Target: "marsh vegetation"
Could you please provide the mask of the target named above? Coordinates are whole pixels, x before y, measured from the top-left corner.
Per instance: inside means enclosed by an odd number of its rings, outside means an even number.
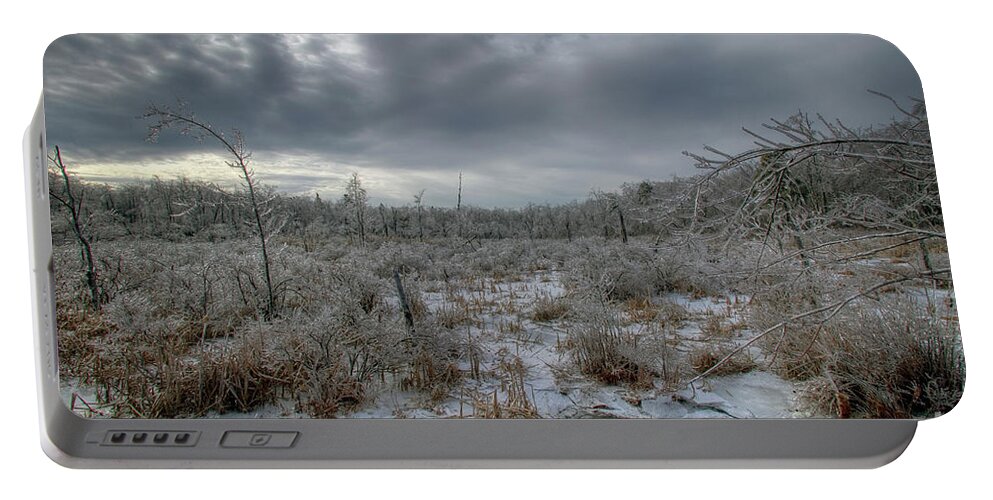
[[[66,402],[79,414],[95,417],[445,417],[468,418],[707,417],[924,417],[944,413],[956,404],[964,383],[964,363],[924,103],[917,103],[886,127],[859,129],[802,114],[766,124],[751,150],[729,154],[713,148],[687,155],[700,169],[698,176],[640,180],[563,205],[533,204],[515,208],[479,208],[455,192],[455,207],[426,206],[422,191],[400,206],[373,205],[359,175],[351,176],[340,199],[285,195],[272,188],[255,175],[244,138],[226,135],[181,109],[151,107],[146,114],[154,136],[178,129],[222,148],[243,188],[228,189],[197,179],[161,179],[108,186],[81,181],[72,175],[72,152],[54,150],[50,172],[60,373]]]

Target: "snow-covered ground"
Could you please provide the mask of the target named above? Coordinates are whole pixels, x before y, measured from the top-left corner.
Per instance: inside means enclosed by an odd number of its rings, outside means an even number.
[[[580,374],[571,363],[569,354],[562,345],[569,333],[569,319],[544,322],[533,321],[529,314],[538,298],[561,298],[568,293],[557,272],[546,270],[512,281],[483,280],[455,292],[481,310],[473,321],[461,328],[480,345],[482,374],[478,380],[466,377],[462,388],[453,389],[445,400],[428,402],[424,395],[413,391],[400,391],[394,386],[382,387],[378,395],[355,411],[340,416],[346,418],[444,418],[471,417],[477,413],[474,402],[492,402],[494,392],[499,406],[509,398],[507,377],[494,368],[504,359],[519,358],[525,369],[524,385],[527,401],[540,418],[787,418],[796,416],[794,384],[760,368],[754,371],[726,376],[712,376],[689,387],[663,389],[658,382],[655,389],[637,389],[627,386],[604,385]],[[676,332],[680,340],[702,342],[701,323],[715,316],[727,322],[737,322],[749,298],[742,296],[692,298],[684,294],[668,294],[660,299],[684,308],[689,315]],[[304,416],[293,412],[292,401],[243,415],[227,414],[224,417]],[[452,292],[435,291],[423,294],[426,305],[433,312],[451,306]],[[633,323],[625,327],[635,331],[645,325]],[[739,338],[747,338],[748,330],[736,333]],[[467,361],[461,368],[468,373],[469,366]]]
[[[557,271],[542,271],[505,280],[486,278],[421,293],[425,304],[432,313],[461,306],[470,312],[470,319],[456,328],[478,346],[480,372],[477,379],[467,375],[460,387],[452,388],[444,398],[429,399],[425,394],[411,390],[400,390],[396,381],[370,382],[367,401],[352,411],[338,415],[342,418],[452,418],[477,416],[496,407],[505,411],[508,406],[529,408],[530,416],[544,418],[787,418],[796,416],[796,386],[759,366],[751,372],[709,377],[688,387],[684,382],[666,388],[657,380],[649,387],[635,388],[628,385],[605,385],[579,373],[564,345],[572,326],[570,318],[548,321],[534,321],[531,314],[536,301],[565,298],[569,293]],[[709,319],[716,318],[728,325],[740,322],[749,297],[735,296],[694,298],[684,294],[670,293],[655,300],[669,303],[686,312],[675,333],[674,350],[683,355],[693,346],[706,341],[701,327]],[[245,413],[212,414],[207,416],[226,418],[308,418],[295,409],[296,400],[288,399]],[[82,401],[95,401],[93,392],[69,382],[63,390],[67,402],[77,394],[76,411],[93,416]],[[647,328],[643,322],[632,320],[622,327],[635,334]],[[751,333],[745,328],[731,332],[730,342],[743,341]],[[524,395],[514,392],[514,374],[522,375]],[[508,372],[504,367],[519,360],[522,370]],[[462,373],[471,374],[470,360],[461,360]],[[762,356],[756,349],[752,356]]]

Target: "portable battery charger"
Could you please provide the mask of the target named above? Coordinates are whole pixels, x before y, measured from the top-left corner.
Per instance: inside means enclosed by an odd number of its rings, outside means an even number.
[[[911,441],[918,421],[948,413],[962,396],[965,367],[925,103],[917,73],[899,50],[879,38],[858,35],[70,35],[54,41],[45,55],[43,99],[24,139],[42,446],[54,461],[72,467],[876,467],[897,458]]]

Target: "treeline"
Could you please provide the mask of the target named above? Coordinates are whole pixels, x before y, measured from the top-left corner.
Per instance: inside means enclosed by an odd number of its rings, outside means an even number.
[[[766,127],[780,137],[765,137],[752,132],[758,147],[732,156],[708,147],[709,157],[691,154],[702,174],[663,181],[649,180],[625,184],[612,191],[593,191],[584,199],[558,205],[534,204],[516,208],[481,208],[462,198],[461,184],[456,208],[424,205],[423,192],[411,194],[411,202],[397,207],[371,203],[358,175],[352,174],[339,199],[283,195],[249,175],[255,196],[250,201],[248,189],[224,189],[213,183],[185,178],[134,182],[112,186],[64,180],[55,169],[50,183],[53,197],[65,198],[69,188],[80,203],[77,218],[94,239],[151,238],[178,241],[214,241],[259,235],[254,221],[265,222],[264,240],[279,235],[310,249],[328,238],[341,237],[357,243],[383,239],[414,240],[457,238],[470,243],[477,240],[513,238],[570,240],[583,236],[627,241],[629,237],[651,237],[657,243],[673,235],[712,235],[750,239],[775,237],[781,250],[785,242],[803,247],[803,240],[830,229],[859,227],[872,231],[913,229],[918,232],[943,225],[925,112],[922,103],[886,127],[855,130],[801,113]],[[56,240],[72,239],[73,222],[64,205],[53,202],[53,230]]]
[[[615,192],[593,192],[586,199],[559,205],[533,204],[517,208],[485,208],[468,205],[445,207],[423,205],[421,193],[414,195],[410,204],[399,206],[369,203],[359,177],[353,177],[346,186],[345,195],[335,200],[323,199],[319,196],[293,196],[276,193],[266,185],[260,184],[267,198],[271,216],[279,220],[279,236],[298,240],[304,246],[316,245],[321,238],[342,237],[356,242],[372,239],[422,240],[443,238],[484,239],[524,238],[535,239],[569,239],[594,236],[610,239],[657,235],[661,227],[652,209],[664,198],[674,196],[692,182],[688,178],[659,182],[647,181],[623,186]],[[225,189],[212,182],[185,178],[137,181],[112,186],[74,180],[72,187],[84,201],[81,216],[96,239],[138,238],[209,241],[250,237],[253,233],[250,222],[252,208],[241,191]],[[54,216],[53,234],[57,241],[72,239],[68,217]],[[50,184],[53,194],[65,191],[65,184],[52,173]],[[65,209],[53,202],[53,216]]]

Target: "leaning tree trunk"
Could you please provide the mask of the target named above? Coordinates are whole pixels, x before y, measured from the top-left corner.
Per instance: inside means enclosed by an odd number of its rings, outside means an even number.
[[[400,274],[398,269],[394,269],[393,276],[398,295],[399,300],[409,334],[414,337],[415,331],[413,314],[410,307],[402,282]]]
[[[628,234],[622,209],[618,206],[617,210],[619,218],[619,225],[623,243],[626,244],[628,243]]]
[[[55,145],[55,155],[54,162],[59,171],[63,181],[66,193],[64,198],[57,195],[51,194],[54,199],[64,206],[69,212],[71,226],[80,248],[81,259],[85,267],[85,280],[90,295],[89,305],[95,309],[99,309],[101,301],[101,295],[98,282],[97,271],[92,251],[91,240],[86,234],[81,221],[82,213],[82,196],[77,200],[72,188],[66,166],[63,162],[59,147]]]
[[[146,111],[142,118],[158,118],[159,122],[149,126],[149,140],[154,141],[162,129],[178,125],[182,127],[181,134],[196,133],[198,139],[213,137],[234,157],[234,161],[226,162],[229,166],[238,170],[239,175],[246,184],[257,235],[259,239],[267,297],[263,315],[266,320],[271,319],[275,313],[275,293],[272,281],[267,240],[268,236],[263,219],[262,208],[256,192],[257,187],[253,172],[248,165],[251,153],[247,151],[243,137],[236,129],[234,142],[229,141],[223,134],[215,131],[209,123],[196,118],[191,114],[182,114],[152,105]]]

